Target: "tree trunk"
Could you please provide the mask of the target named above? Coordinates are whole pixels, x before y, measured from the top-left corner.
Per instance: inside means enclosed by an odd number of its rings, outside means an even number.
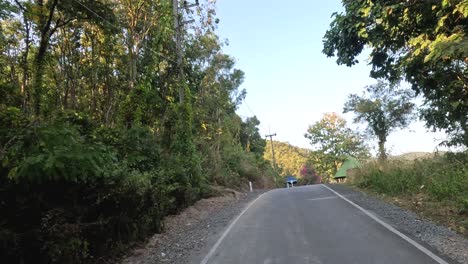
[[[92,82],[92,96],[91,113],[93,113],[94,114],[97,110],[97,97],[98,92],[97,85],[98,71],[96,66],[95,51],[96,47],[95,46],[95,42],[94,33],[92,30],[91,43],[91,56],[92,68],[94,69],[91,80]]]
[[[129,42],[130,42],[128,46],[129,56],[129,63],[128,67],[129,77],[129,88],[131,91],[135,87],[136,77],[136,62],[138,54],[136,54],[135,42],[133,38],[134,38],[133,31],[130,31],[129,36]]]
[[[52,20],[58,0],[52,2],[47,18],[41,15],[39,19],[40,37],[40,42],[37,54],[35,60],[35,70],[33,87],[34,107],[34,111],[35,115],[40,115],[40,110],[42,90],[43,83],[44,67],[44,62],[46,53],[48,48],[50,37],[53,33],[55,29],[51,29]],[[44,5],[44,1],[42,0],[37,1],[38,5],[41,9]]]
[[[25,15],[23,15],[23,19],[25,34],[25,40],[24,38],[25,46],[25,50],[23,54],[22,63],[22,71],[23,73],[21,87],[23,99],[22,105],[23,111],[28,112],[28,103],[30,99],[29,85],[28,80],[29,82],[29,70],[28,59],[30,47],[30,24],[27,20],[27,19]]]
[[[378,156],[379,161],[385,161],[387,159],[386,148],[385,150],[386,137],[379,137],[378,148],[379,146],[379,158]]]
[[[38,52],[36,56],[35,63],[35,73],[33,89],[34,105],[34,112],[37,116],[38,115],[40,114],[40,110],[42,90],[43,83],[44,65],[44,61],[47,48],[47,43],[48,41],[45,36],[41,36],[40,46],[39,47]]]

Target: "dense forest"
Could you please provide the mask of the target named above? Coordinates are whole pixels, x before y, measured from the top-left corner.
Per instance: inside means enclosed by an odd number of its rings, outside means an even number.
[[[273,141],[273,145],[275,154],[275,160],[278,170],[279,175],[284,176],[292,175],[297,177],[301,177],[300,172],[302,167],[307,163],[309,155],[309,150],[301,148],[291,145],[287,142]],[[267,140],[264,156],[265,159],[273,163],[272,154],[272,149],[271,142]]]
[[[223,43],[215,33],[217,20],[212,0],[192,8],[178,8],[178,15],[174,16],[172,2],[160,0],[69,0],[20,0],[10,1],[0,0],[0,210],[0,258],[3,263],[77,263],[102,262],[104,257],[120,252],[132,241],[140,240],[162,229],[161,219],[191,204],[198,199],[215,194],[212,184],[244,189],[249,180],[259,187],[270,187],[273,183],[273,168],[263,157],[265,142],[258,133],[259,121],[254,117],[242,120],[235,111],[247,93],[239,89],[244,77],[243,71],[235,68],[234,59],[222,51]],[[176,32],[180,33],[181,49],[177,50]],[[182,62],[177,63],[177,52],[182,52]],[[182,23],[193,18],[192,24]],[[174,24],[182,25],[175,31]]]

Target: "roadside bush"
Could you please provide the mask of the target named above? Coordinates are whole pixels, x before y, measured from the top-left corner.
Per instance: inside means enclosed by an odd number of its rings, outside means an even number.
[[[316,184],[321,182],[321,177],[317,174],[315,169],[313,165],[309,162],[305,164],[301,168],[300,172],[300,176],[301,176],[298,180],[298,185],[305,185]]]
[[[356,171],[356,175],[353,179],[353,183],[357,184],[360,187],[371,189],[378,192],[391,195],[408,194],[413,194],[419,192],[423,192],[433,199],[438,201],[455,202],[460,211],[467,211],[468,191],[468,153],[448,153],[443,156],[436,156],[429,159],[410,161],[391,160],[385,163],[379,163],[375,162],[369,163]]]
[[[256,188],[274,188],[276,174],[269,161],[263,160],[263,156],[253,152],[247,152],[243,150],[241,145],[230,142],[223,142],[219,151],[214,150],[211,148],[206,148],[206,144],[200,144],[204,173],[209,177],[207,177],[211,184],[220,185],[234,189],[244,189],[248,188],[248,182],[251,181]]]
[[[17,108],[0,105],[0,213],[0,258],[3,263],[97,263],[123,252],[132,242],[142,240],[162,229],[162,218],[169,214],[176,213],[202,197],[216,195],[203,174],[199,157],[203,155],[203,172],[215,176],[219,184],[237,189],[248,185],[249,179],[259,188],[272,187],[272,168],[266,161],[252,153],[244,151],[240,145],[234,142],[223,144],[218,152],[209,147],[201,151],[192,143],[191,134],[187,129],[178,128],[173,134],[171,144],[161,145],[161,140],[151,128],[140,125],[111,127],[100,125],[85,114],[69,111],[50,113],[46,120],[26,116]]]
[[[356,174],[361,176],[359,183],[361,187],[371,188],[379,192],[385,193],[393,195],[412,192],[421,186],[423,178],[422,175],[426,172],[420,170],[418,163],[410,164],[398,161],[392,161],[386,164],[372,163],[358,170]]]
[[[0,113],[0,139],[1,153],[0,176],[0,210],[2,214],[0,221],[0,255],[3,263],[81,263],[100,262],[98,257],[116,255],[131,242],[142,239],[162,228],[161,220],[173,207],[174,198],[171,194],[176,184],[164,168],[160,166],[159,148],[154,136],[149,130],[141,128],[121,129],[105,129],[96,127],[92,121],[77,113],[59,113],[48,122],[26,118],[17,108],[4,108]]]

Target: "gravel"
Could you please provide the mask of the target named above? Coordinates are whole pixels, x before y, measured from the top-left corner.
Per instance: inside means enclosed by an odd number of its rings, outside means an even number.
[[[415,239],[415,240],[427,245],[441,254],[459,262],[459,263],[468,264],[468,240],[462,236],[450,230],[446,227],[438,225],[428,219],[424,219],[412,212],[372,197],[362,192],[351,189],[343,185],[334,184],[326,185],[382,219],[393,227]]]
[[[202,250],[209,244],[212,244],[219,234],[224,230],[234,217],[238,215],[247,204],[265,191],[258,190],[251,193],[244,193],[232,192],[232,195],[205,199],[201,200],[194,205],[186,209],[178,215],[168,217],[165,221],[165,232],[153,236],[146,245],[135,250],[120,263],[124,264],[140,264],[171,263],[178,264],[189,263],[192,255],[200,255]]]

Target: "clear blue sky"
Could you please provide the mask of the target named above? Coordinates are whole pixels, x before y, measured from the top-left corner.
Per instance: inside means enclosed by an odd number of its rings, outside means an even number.
[[[324,112],[336,112],[342,115],[342,109],[348,94],[361,92],[365,86],[376,82],[369,77],[370,67],[366,65],[367,53],[361,56],[361,63],[352,67],[338,66],[333,58],[327,58],[322,53],[322,38],[331,21],[331,14],[342,9],[340,0],[313,1],[307,0],[286,1],[246,0],[217,0],[217,15],[220,19],[218,31],[221,39],[229,39],[229,45],[223,48],[226,53],[236,58],[238,68],[245,72],[246,77],[243,86],[247,91],[246,102],[238,109],[238,114],[244,117],[255,114],[261,122],[260,129],[263,136],[270,131],[277,133],[276,140],[285,141],[300,147],[309,147],[309,143],[303,136],[309,125],[320,119]],[[433,151],[440,140],[445,136],[441,133],[436,134],[427,132],[422,123],[415,123],[409,128],[391,135],[387,146],[394,155],[412,151]],[[352,114],[346,114],[346,118],[351,126]]]

